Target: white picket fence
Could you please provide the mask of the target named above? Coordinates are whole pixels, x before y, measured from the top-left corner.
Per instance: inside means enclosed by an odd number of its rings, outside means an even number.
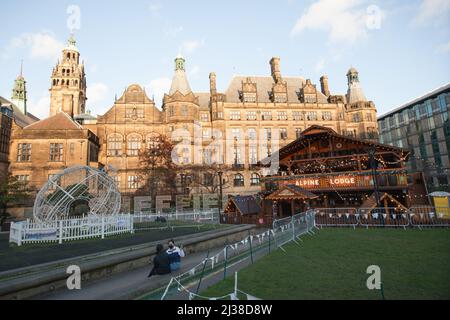
[[[36,243],[57,242],[60,244],[65,241],[78,240],[98,237],[103,239],[107,236],[115,235],[125,233],[134,233],[133,216],[129,214],[121,214],[112,216],[89,216],[77,218],[57,220],[47,223],[43,223],[29,220],[11,223],[10,236],[9,243],[15,243],[19,246],[26,243]]]

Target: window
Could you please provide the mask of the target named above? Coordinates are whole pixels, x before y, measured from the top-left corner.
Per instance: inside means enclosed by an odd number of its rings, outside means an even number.
[[[252,173],[251,176],[251,186],[256,186],[260,184],[260,178],[259,174],[256,173]]]
[[[287,138],[287,129],[285,128],[281,128],[279,129],[280,131],[280,139],[282,140],[286,140]]]
[[[249,140],[255,140],[257,139],[257,135],[256,130],[255,128],[249,128],[248,131],[248,136]]]
[[[293,114],[293,120],[298,121],[304,120],[303,119],[303,113],[299,111],[293,111],[292,116]]]
[[[138,189],[139,187],[139,181],[138,176],[134,176],[128,176],[128,189]]]
[[[169,106],[168,110],[169,116],[170,117],[174,116],[175,115],[174,111],[174,107],[173,106]]]
[[[256,103],[256,93],[243,93],[243,102],[248,103]]]
[[[257,146],[255,145],[250,145],[249,148],[249,164],[254,165],[252,164],[257,164]]]
[[[117,134],[113,134],[108,137],[107,144],[107,155],[110,156],[121,156],[122,154],[122,147],[123,139],[121,135]]]
[[[209,149],[204,149],[203,152],[203,164],[211,165],[213,161],[212,160],[213,150]]]
[[[208,113],[201,113],[201,121],[203,122],[207,122],[209,121],[209,117]]]
[[[287,98],[286,94],[280,93],[282,94],[278,93],[274,95],[274,102],[277,103],[285,103],[287,102]]]
[[[247,120],[257,120],[257,116],[255,111],[248,111],[247,114]]]
[[[188,117],[188,106],[184,105],[181,107],[181,112],[182,116],[186,117],[187,115]]]
[[[230,114],[230,120],[240,120],[240,111],[231,111]]]
[[[59,161],[63,161],[63,144],[61,143],[51,143],[50,146],[50,161],[55,161],[55,162]]]
[[[24,144],[20,143],[22,144],[18,144],[17,161],[20,162],[26,162],[31,161],[31,144],[23,143]]]
[[[233,164],[236,165],[240,165],[242,164],[241,157],[241,149],[238,147],[234,147],[233,150]]]
[[[239,140],[240,138],[240,129],[238,128],[233,128],[231,129],[232,139],[236,139]]]
[[[263,111],[262,114],[262,120],[264,121],[268,121],[272,120],[272,115],[271,111]]]
[[[296,135],[296,139],[299,139],[301,135],[302,131],[302,129],[301,128],[297,128],[295,129]]]
[[[202,131],[202,135],[203,139],[210,139],[211,137],[211,130],[209,129],[203,129]]]
[[[354,115],[353,113],[352,120],[354,122],[360,122],[361,120],[360,114],[359,113],[355,113]]]
[[[317,113],[313,111],[310,111],[306,112],[306,119],[309,121],[316,121],[317,119]]]
[[[277,113],[278,117],[278,120],[286,120],[288,119],[287,114],[287,112],[285,111],[278,111]]]
[[[126,109],[126,112],[125,117],[128,118],[135,120],[139,118],[140,119],[144,118],[144,112],[143,108],[139,108],[133,107],[134,108]]]
[[[264,131],[264,139],[269,140],[271,140],[272,136],[271,135],[271,128],[264,128],[263,131],[264,129],[263,133]]]
[[[323,113],[322,111],[322,120],[329,121],[333,120],[332,119],[332,113],[328,111],[324,111]]]
[[[120,176],[116,175],[112,177],[114,178],[113,179],[117,187],[120,188],[120,183],[121,181]]]
[[[243,187],[244,185],[244,178],[242,174],[236,174],[234,177],[234,186],[237,187]]]
[[[29,175],[17,175],[16,177],[19,182],[21,183],[25,183],[29,182]]]
[[[130,156],[138,156],[140,148],[141,148],[141,137],[138,135],[131,134],[133,135],[128,136],[127,143],[127,155]]]

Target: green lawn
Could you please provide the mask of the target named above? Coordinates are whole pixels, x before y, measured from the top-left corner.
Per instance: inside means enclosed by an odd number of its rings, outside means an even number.
[[[245,292],[264,299],[381,299],[380,290],[367,290],[366,283],[368,276],[365,271],[369,265],[380,265],[385,299],[450,299],[450,229],[427,230],[373,229],[322,229],[313,236],[303,236],[300,246],[292,243],[285,246],[286,252],[278,250],[266,256],[238,273],[238,287]],[[220,296],[233,291],[234,279],[230,277],[200,293],[206,296]]]

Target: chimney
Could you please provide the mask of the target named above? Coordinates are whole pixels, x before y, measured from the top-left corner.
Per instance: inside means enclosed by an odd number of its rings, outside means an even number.
[[[281,82],[280,61],[280,58],[278,57],[274,57],[270,60],[271,70],[271,74],[276,84]]]
[[[210,90],[211,96],[213,96],[217,94],[216,81],[216,74],[213,72],[212,71],[209,75],[210,83]]]
[[[321,91],[325,96],[329,97],[330,95],[330,93],[328,81],[328,77],[327,75],[323,75],[320,79],[321,89]]]

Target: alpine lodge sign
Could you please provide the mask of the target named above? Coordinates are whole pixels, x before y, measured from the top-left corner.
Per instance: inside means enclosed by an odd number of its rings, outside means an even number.
[[[293,180],[284,181],[284,184],[294,184],[305,189],[313,189],[334,188],[338,187],[340,188],[345,187],[358,186],[360,178],[364,179],[364,177],[350,176],[336,176],[332,177],[310,178],[301,178]]]

